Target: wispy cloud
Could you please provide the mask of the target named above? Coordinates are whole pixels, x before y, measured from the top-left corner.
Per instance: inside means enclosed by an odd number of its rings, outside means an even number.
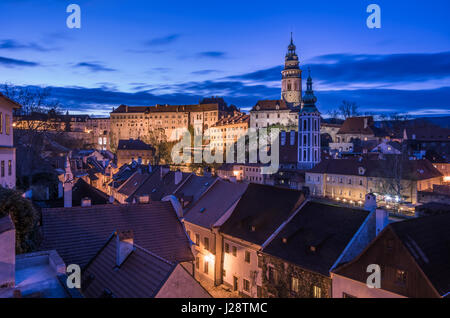
[[[73,67],[80,68],[84,68],[89,70],[92,72],[111,72],[116,71],[115,69],[106,67],[102,63],[96,62],[81,62],[77,64]]]
[[[364,54],[334,54],[319,56],[309,61],[306,65],[302,65],[303,69],[311,68],[314,80],[319,82],[328,86],[342,87],[355,85],[364,86],[380,87],[384,85],[399,84],[409,84],[450,78],[450,52],[442,52],[440,53],[427,53],[374,55]],[[261,82],[271,82],[280,80],[280,74],[282,66],[273,67],[248,73],[227,77],[226,79]]]
[[[51,48],[45,47],[37,43],[33,42],[19,42],[15,40],[11,39],[3,39],[5,40],[0,40],[0,50],[32,50],[42,52],[47,52],[57,50],[56,48]]]
[[[226,53],[221,51],[203,51],[205,52],[200,52],[196,54],[196,57],[203,58],[210,58],[221,59],[226,58]]]
[[[222,71],[216,70],[198,70],[200,71],[195,71],[191,72],[191,74],[196,75],[207,75],[215,73],[219,73]]]
[[[19,66],[32,67],[39,66],[40,64],[36,62],[34,62],[23,60],[9,58],[0,56],[0,65],[2,65],[6,67],[21,67]]]
[[[162,46],[170,44],[175,42],[182,36],[179,34],[171,34],[161,37],[157,37],[149,40],[145,42],[145,45],[148,46],[152,47],[157,46]]]

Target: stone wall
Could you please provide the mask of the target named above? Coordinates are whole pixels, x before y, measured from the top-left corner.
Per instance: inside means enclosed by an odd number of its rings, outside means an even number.
[[[262,297],[287,298],[314,298],[314,286],[321,288],[321,298],[331,298],[331,278],[314,272],[305,270],[300,267],[277,258],[263,253],[260,257],[260,261],[262,266]],[[299,281],[298,292],[294,292],[291,287],[291,283],[292,277],[296,277]],[[275,270],[275,278],[273,282],[269,281],[269,266],[272,266]]]

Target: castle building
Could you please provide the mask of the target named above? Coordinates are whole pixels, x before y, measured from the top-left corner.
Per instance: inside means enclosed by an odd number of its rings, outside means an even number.
[[[320,129],[321,125],[321,117],[319,112],[315,105],[317,99],[314,94],[312,87],[312,79],[310,73],[307,82],[307,89],[303,98],[301,109],[299,113],[298,124],[298,168],[301,169],[308,170],[312,168],[321,161]]]
[[[302,72],[299,66],[299,60],[291,33],[291,40],[285,58],[285,66],[282,72],[282,79],[281,100],[261,100],[250,110],[250,127],[258,129],[273,126],[278,126],[285,130],[296,129],[298,118],[298,111],[302,103],[302,81],[301,76]]]

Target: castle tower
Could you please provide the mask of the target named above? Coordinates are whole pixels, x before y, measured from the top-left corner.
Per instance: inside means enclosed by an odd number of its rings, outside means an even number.
[[[312,79],[309,70],[309,75],[307,81],[307,89],[303,98],[302,108],[299,112],[298,133],[298,168],[306,170],[310,169],[321,161],[320,132],[321,120],[320,113],[315,105],[317,99],[314,94],[312,87]]]
[[[302,72],[299,67],[299,61],[298,56],[296,53],[296,47],[293,42],[292,33],[291,34],[291,41],[288,47],[288,51],[285,58],[285,66],[282,72],[282,88],[281,99],[285,101],[288,105],[293,107],[300,106],[302,99],[302,87],[301,74]]]

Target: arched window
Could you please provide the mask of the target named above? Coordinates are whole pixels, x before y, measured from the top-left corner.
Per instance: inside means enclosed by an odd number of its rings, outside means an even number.
[[[291,83],[292,82],[288,81],[287,88],[288,91],[292,90],[291,89]]]

